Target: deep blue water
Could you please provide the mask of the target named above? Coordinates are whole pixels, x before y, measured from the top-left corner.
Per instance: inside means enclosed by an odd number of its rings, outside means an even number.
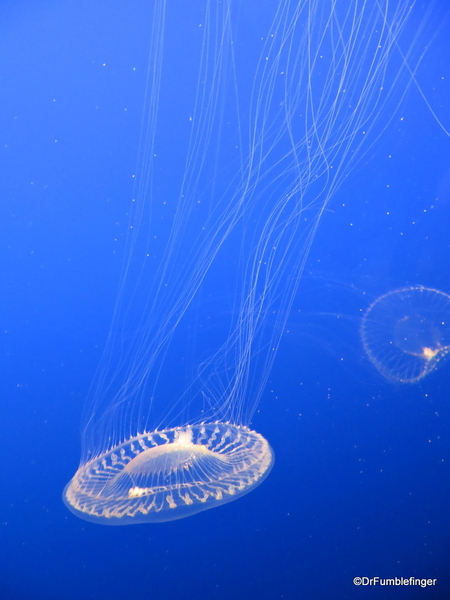
[[[66,1],[33,3],[17,0],[0,4],[1,141],[0,212],[1,308],[0,452],[1,460],[0,600],[94,598],[99,600],[197,598],[207,599],[450,598],[449,551],[449,477],[450,451],[449,362],[415,385],[393,384],[383,379],[365,357],[358,334],[361,313],[379,294],[410,285],[424,285],[450,293],[450,142],[413,84],[395,118],[339,190],[321,221],[270,380],[251,425],[274,446],[276,466],[262,486],[238,501],[182,521],[109,529],[79,520],[64,507],[60,494],[79,464],[81,414],[108,332],[123,258],[116,242],[126,228],[140,129],[152,3]],[[445,127],[450,128],[450,56],[449,15],[444,0],[436,3],[429,23],[442,26],[420,63],[416,76],[425,98]],[[357,576],[438,578],[434,588],[357,588],[351,581]],[[180,12],[180,40],[200,18],[202,2],[195,0],[190,21]],[[174,79],[182,78],[175,51],[166,58]],[[424,49],[430,38],[430,27],[417,44]]]

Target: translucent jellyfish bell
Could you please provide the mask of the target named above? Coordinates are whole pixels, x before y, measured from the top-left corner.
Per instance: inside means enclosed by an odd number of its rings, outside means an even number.
[[[83,519],[109,525],[117,525],[162,522],[180,519],[234,500],[252,490],[264,480],[273,466],[274,455],[268,442],[259,434],[245,427],[224,423],[210,423],[143,434],[130,439],[80,468],[66,487],[63,496],[65,503],[72,512]]]
[[[381,374],[389,380],[404,383],[413,383],[421,379],[439,366],[444,358],[450,353],[450,296],[438,290],[421,287],[413,287],[392,291],[376,299],[367,310],[362,320],[361,333],[364,348],[370,360]]]

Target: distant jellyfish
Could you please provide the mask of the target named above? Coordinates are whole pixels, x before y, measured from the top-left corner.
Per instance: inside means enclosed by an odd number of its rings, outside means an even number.
[[[179,11],[191,11],[187,2],[175,7],[165,0],[155,0],[147,5],[152,14],[148,72],[134,190],[123,231],[123,264],[115,308],[106,346],[87,400],[83,418],[81,459],[77,471],[63,492],[64,502],[77,516],[101,524],[133,524],[180,519],[239,498],[263,482],[273,465],[274,455],[268,442],[251,428],[270,375],[321,217],[341,186],[397,114],[422,54],[423,30],[410,14],[427,15],[419,4],[404,0],[326,2],[315,0],[253,2],[253,10],[242,10],[240,1],[205,2],[203,14],[196,10],[186,22]],[[427,342],[425,353],[437,350]]]
[[[361,327],[361,335],[364,348],[371,362],[384,377],[392,381],[404,383],[413,383],[420,380],[441,365],[444,359],[450,352],[450,296],[438,290],[422,287],[413,287],[392,291],[376,299],[364,314]]]

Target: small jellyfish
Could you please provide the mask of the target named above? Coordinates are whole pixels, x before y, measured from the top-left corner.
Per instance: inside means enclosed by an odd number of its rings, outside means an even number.
[[[409,383],[417,382],[439,366],[450,351],[450,296],[438,290],[418,286],[392,291],[376,299],[365,312],[361,326],[361,335],[364,348],[371,362],[384,377],[394,382]]]

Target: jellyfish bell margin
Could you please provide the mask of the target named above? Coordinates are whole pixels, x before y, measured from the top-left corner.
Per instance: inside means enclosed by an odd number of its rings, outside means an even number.
[[[181,519],[235,500],[251,491],[265,480],[274,464],[274,452],[263,436],[243,426],[217,422],[175,428],[137,435],[81,466],[64,490],[63,499],[69,510],[82,519],[105,525],[124,525],[163,522]]]

